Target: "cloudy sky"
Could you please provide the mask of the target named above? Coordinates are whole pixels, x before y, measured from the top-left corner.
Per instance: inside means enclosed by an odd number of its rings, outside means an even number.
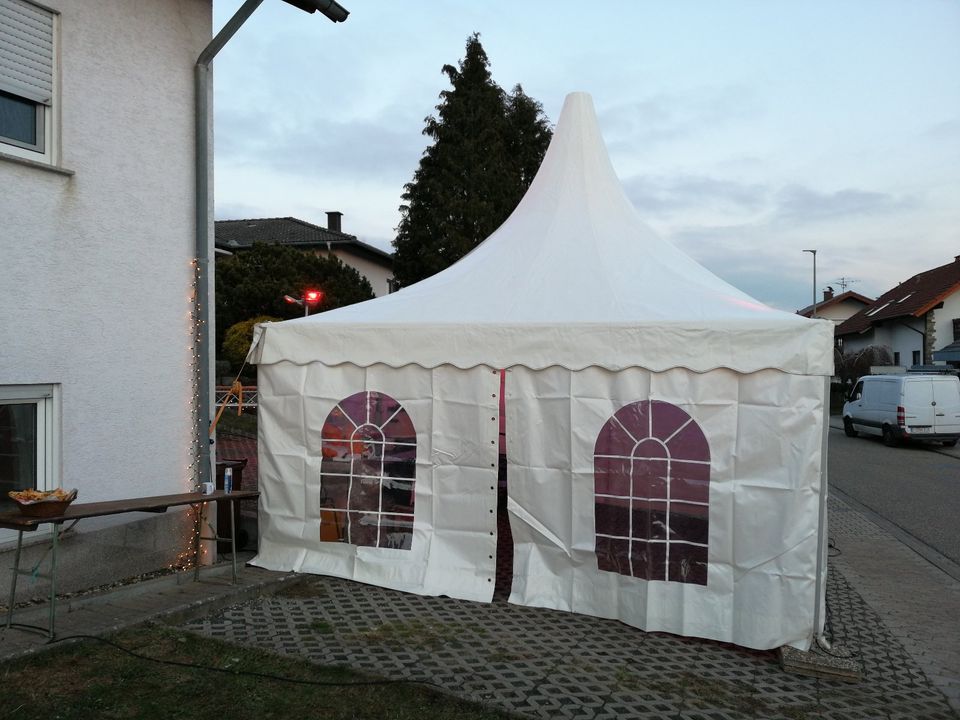
[[[467,36],[479,31],[495,81],[508,90],[519,82],[555,122],[568,91],[591,92],[615,169],[642,216],[655,229],[721,277],[768,304],[791,311],[810,303],[812,293],[811,256],[802,249],[817,248],[819,288],[845,277],[856,281],[847,288],[874,297],[915,273],[949,262],[960,252],[960,8],[955,0],[602,0],[588,3],[563,0],[340,0],[352,14],[342,25],[302,12],[278,0],[267,0],[216,59],[216,218],[294,216],[325,226],[325,210],[343,211],[344,230],[370,243],[390,250],[403,185],[410,180],[427,141],[421,130],[447,83],[441,66],[461,59]],[[240,0],[214,0],[214,22],[218,29],[240,5]]]

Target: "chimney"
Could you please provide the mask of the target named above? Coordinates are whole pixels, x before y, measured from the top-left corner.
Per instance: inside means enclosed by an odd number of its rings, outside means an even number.
[[[833,286],[829,286],[823,290],[823,302],[830,300],[834,297],[834,291],[832,287]]]
[[[336,211],[326,211],[327,219],[327,229],[337,232],[342,232],[341,227],[341,220],[343,213]]]

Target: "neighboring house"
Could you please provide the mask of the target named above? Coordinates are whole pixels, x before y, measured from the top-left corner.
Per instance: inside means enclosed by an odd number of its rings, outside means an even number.
[[[293,217],[216,221],[215,228],[217,249],[234,253],[249,249],[256,243],[288,245],[306,251],[325,256],[331,254],[337,257],[345,264],[355,269],[370,282],[375,296],[382,296],[394,290],[393,269],[393,255],[359,240],[354,236],[341,231],[342,212],[327,212],[327,229]]]
[[[188,492],[195,487],[193,310],[195,238],[194,199],[194,64],[211,36],[211,0],[40,0],[0,0],[0,290],[0,510],[12,510],[6,491],[16,488],[78,488],[81,502]],[[165,513],[83,520],[60,542],[58,589],[74,590],[165,566],[189,545],[191,527],[184,510]],[[16,532],[0,530],[0,588],[7,588]],[[30,533],[25,535],[27,568],[40,559],[39,547]],[[20,583],[24,594],[43,594],[36,584]]]
[[[836,296],[832,287],[828,286],[823,292],[823,300],[816,304],[816,317],[824,319],[828,319],[840,324],[873,302],[871,299],[853,291],[845,291]],[[810,305],[796,312],[798,314],[808,318],[813,316],[814,305]]]
[[[908,366],[948,361],[955,365],[960,358],[939,357],[937,352],[960,340],[960,255],[953,262],[918,274],[885,293],[868,306],[842,323],[835,331],[845,353],[859,350],[871,345],[886,346],[893,355],[893,365]]]

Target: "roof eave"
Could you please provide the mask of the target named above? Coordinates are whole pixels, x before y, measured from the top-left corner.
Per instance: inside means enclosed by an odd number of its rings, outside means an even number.
[[[916,317],[920,317],[924,315],[941,303],[952,294],[960,290],[960,282],[953,285],[930,301],[916,310],[913,314]]]

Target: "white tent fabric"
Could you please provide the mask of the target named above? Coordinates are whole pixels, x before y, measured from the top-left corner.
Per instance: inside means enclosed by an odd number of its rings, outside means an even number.
[[[483,364],[501,368],[520,364],[535,370],[558,364],[574,371],[593,365],[613,369],[640,367],[658,371],[681,366],[698,373],[722,367],[745,373],[771,368],[795,374],[831,375],[833,326],[768,308],[718,278],[669,243],[659,238],[642,222],[620,186],[603,145],[588,94],[569,94],[541,169],[517,209],[497,231],[461,261],[442,272],[397,293],[311,317],[259,327],[252,360],[266,364],[284,360],[296,363],[419,365],[429,368],[447,364],[462,368]]]
[[[499,372],[481,366],[465,371],[447,366],[429,370],[412,364],[397,370],[384,365],[327,367],[321,364],[294,365],[286,362],[261,368],[259,375],[258,429],[260,436],[259,484],[261,500],[259,553],[254,564],[273,569],[326,574],[428,595],[445,594],[471,600],[490,601],[494,585],[496,541],[496,500],[497,424]],[[331,491],[325,446],[336,445],[322,431],[331,412],[357,391],[376,391],[392,398],[408,413],[416,436],[415,477],[411,543],[393,542],[389,536],[371,544],[324,541],[323,522],[344,517],[343,506]],[[383,509],[380,497],[377,506],[362,514],[357,526],[376,524]],[[357,487],[382,471],[354,474]],[[379,446],[365,442],[368,457]],[[389,448],[378,454],[392,456]]]
[[[597,367],[574,373],[554,366],[541,372],[517,367],[508,374],[507,406],[509,499],[515,554],[511,603],[552,608],[617,619],[640,627],[764,648],[809,642],[815,605],[823,406],[823,379],[766,370],[744,375],[721,369],[698,375],[679,368],[658,374],[635,368],[614,373]],[[646,582],[598,567],[599,514],[603,512],[595,476],[595,441],[609,417],[638,397],[681,407],[702,428],[710,446],[709,525],[699,531],[708,534],[709,560],[704,583]],[[510,428],[546,430],[543,418],[549,417],[549,440],[540,442]],[[679,527],[668,535],[682,543],[694,540]],[[684,515],[666,512],[668,525]],[[681,506],[675,490],[673,507]]]
[[[598,131],[589,95],[568,95],[543,165],[519,207],[497,231],[468,256],[442,273],[397,293],[309,318],[258,326],[249,358],[260,366],[261,545],[257,565],[340,576],[402,590],[488,601],[492,598],[496,548],[498,369],[505,367],[510,524],[515,539],[512,601],[620,619],[632,625],[767,648],[788,644],[805,649],[822,624],[824,463],[826,382],[832,371],[833,325],[769,309],[711,274],[643,225],[616,179]]]

